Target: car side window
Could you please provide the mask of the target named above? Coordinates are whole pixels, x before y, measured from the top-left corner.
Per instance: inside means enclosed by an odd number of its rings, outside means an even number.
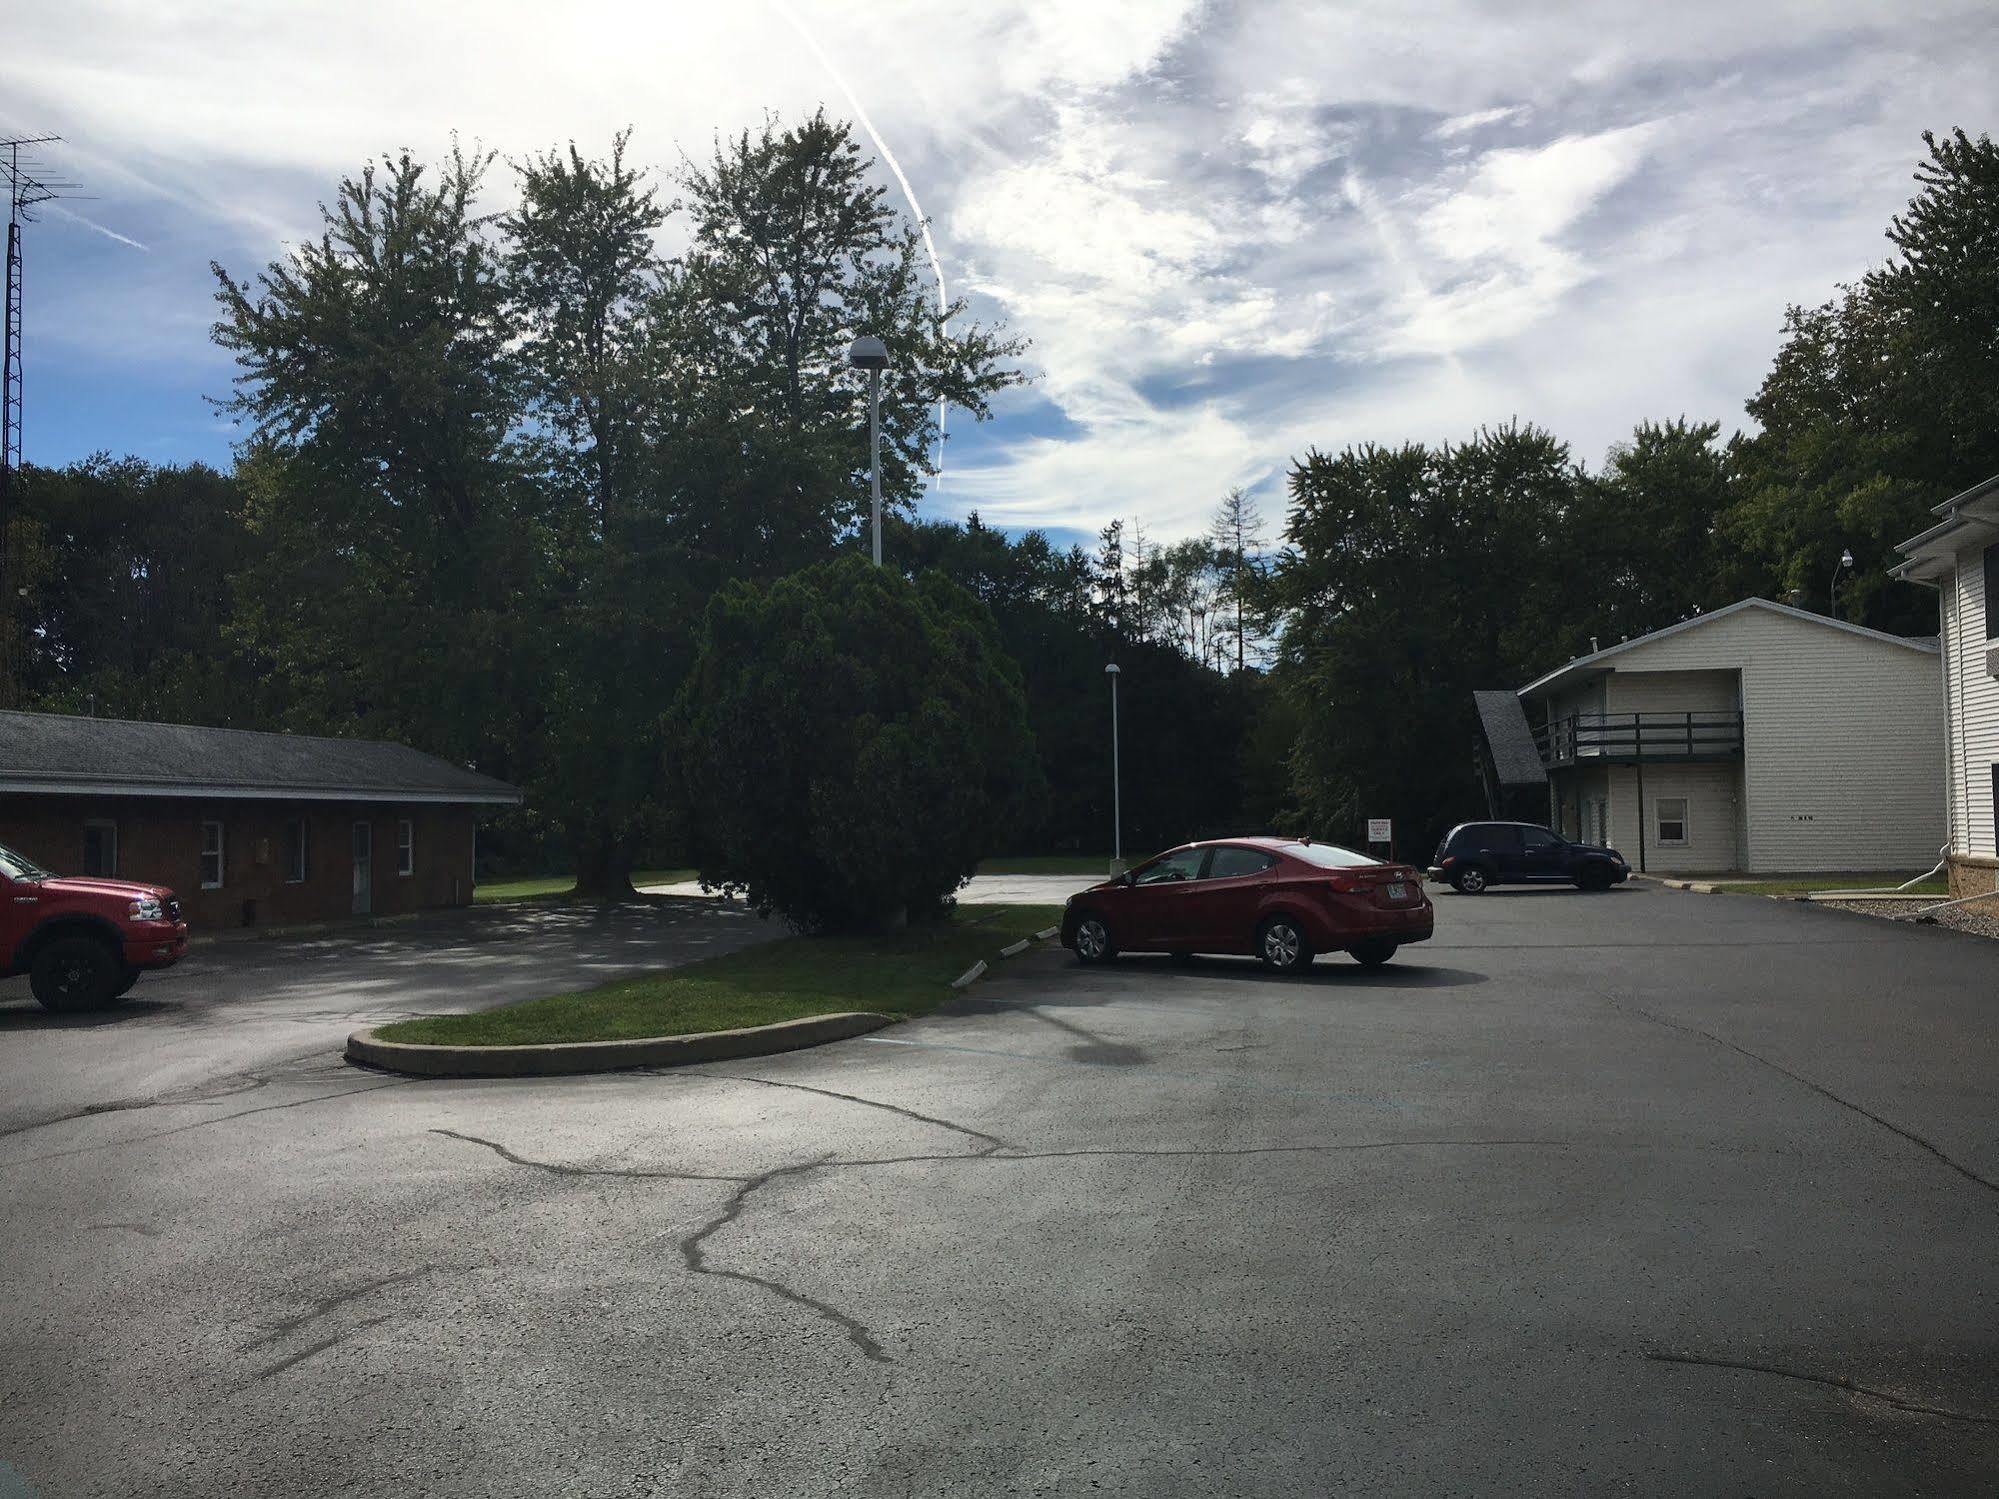
[[[1466,841],[1471,852],[1498,853],[1513,851],[1520,846],[1518,832],[1514,827],[1489,823],[1470,830]]]
[[[1139,885],[1194,880],[1200,878],[1200,869],[1209,850],[1197,847],[1174,852],[1143,868],[1135,874],[1133,883]]]
[[[1244,877],[1264,872],[1277,864],[1276,856],[1257,849],[1229,846],[1215,848],[1207,878],[1216,879]]]
[[[1547,830],[1537,827],[1525,827],[1520,830],[1524,845],[1527,849],[1532,850],[1557,846],[1560,841]]]

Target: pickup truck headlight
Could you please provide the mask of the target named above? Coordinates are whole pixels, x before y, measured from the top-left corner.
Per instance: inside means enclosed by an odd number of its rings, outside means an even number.
[[[164,906],[159,897],[147,895],[133,900],[129,908],[131,918],[140,921],[156,921],[164,919]]]

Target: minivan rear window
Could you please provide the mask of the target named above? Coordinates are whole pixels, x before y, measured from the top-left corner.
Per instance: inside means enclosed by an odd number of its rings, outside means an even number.
[[[1283,853],[1324,868],[1345,868],[1376,865],[1382,862],[1367,855],[1335,845],[1314,843],[1291,843],[1283,846]]]

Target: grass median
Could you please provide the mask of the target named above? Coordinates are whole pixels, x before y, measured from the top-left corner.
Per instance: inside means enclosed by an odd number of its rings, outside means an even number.
[[[993,962],[1001,948],[1060,921],[1062,908],[1042,905],[975,905],[958,907],[950,919],[881,935],[784,938],[665,971],[468,1014],[419,1017],[380,1028],[384,1041],[462,1046],[514,1045],[630,1039],[744,1028],[820,1014],[867,1011],[906,1017],[927,1013],[950,995],[950,982],[981,959]]]
[[[1813,891],[1849,890],[1877,890],[1884,893],[1913,878],[1914,872],[1868,874],[1804,875],[1773,879],[1718,882],[1727,893],[1779,896],[1800,896]],[[1924,880],[1904,892],[1910,896],[1945,895],[1948,888],[1942,877]]]

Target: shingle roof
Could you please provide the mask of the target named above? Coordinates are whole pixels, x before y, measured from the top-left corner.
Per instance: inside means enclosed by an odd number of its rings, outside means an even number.
[[[1473,693],[1482,728],[1500,784],[1506,788],[1546,785],[1546,772],[1518,696],[1512,690],[1486,690]]]
[[[0,792],[427,802],[512,805],[521,802],[521,793],[509,784],[403,745],[384,742],[0,710]]]

